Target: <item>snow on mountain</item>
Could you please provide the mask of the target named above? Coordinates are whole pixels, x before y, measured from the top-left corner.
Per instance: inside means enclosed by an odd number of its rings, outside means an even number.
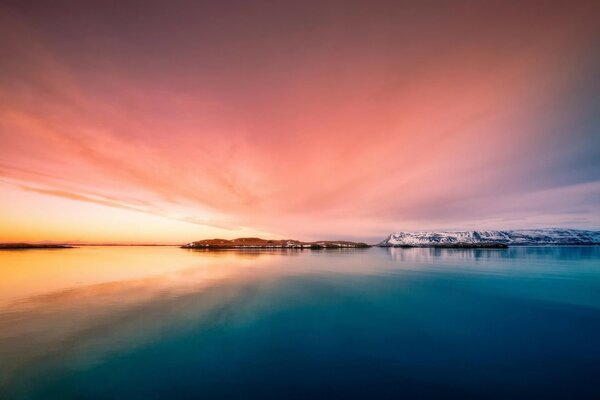
[[[400,232],[394,233],[377,245],[383,247],[406,246],[425,246],[448,245],[499,243],[509,245],[579,245],[600,244],[600,231],[565,229],[554,229],[503,230],[465,231]]]

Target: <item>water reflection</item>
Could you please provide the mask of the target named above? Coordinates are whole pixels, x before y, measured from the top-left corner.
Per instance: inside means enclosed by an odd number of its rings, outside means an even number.
[[[439,261],[439,259],[452,260],[457,260],[470,261],[482,259],[498,259],[506,256],[507,249],[458,249],[436,248],[387,248],[388,252],[393,260],[399,262],[412,262],[417,261],[421,262],[426,261]]]
[[[527,247],[512,247],[505,249],[476,249],[458,248],[454,249],[448,248],[387,248],[391,258],[395,261],[402,262],[412,262],[416,261],[423,262],[446,260],[465,261],[492,260],[536,259],[569,260],[575,260],[596,259],[600,258],[600,246],[576,246],[570,247],[564,246],[546,247],[542,246],[536,247]]]
[[[182,270],[192,268],[204,268],[207,277],[216,272],[220,274],[224,270],[252,265],[266,268],[271,264],[269,260],[274,257],[275,253],[217,252],[199,254],[174,247],[84,247],[75,249],[55,250],[33,250],[25,252],[0,252],[0,307],[7,302],[34,295],[94,284],[118,281],[134,280],[173,273]]]
[[[239,262],[248,259],[249,254],[210,254],[207,258],[219,260],[219,265],[206,265],[178,270],[144,278],[99,283],[62,289],[13,300],[0,308],[0,387],[8,385],[17,377],[22,381],[27,374],[49,369],[58,364],[65,364],[75,368],[79,365],[98,362],[115,352],[132,349],[157,340],[165,333],[170,334],[184,328],[189,324],[217,318],[243,296],[247,302],[251,290],[257,290],[258,285],[250,286],[246,284],[258,271],[254,268],[244,269]],[[268,254],[253,254],[251,259],[266,258]],[[232,268],[232,258],[238,263]],[[65,275],[66,284],[71,280]],[[226,259],[227,265],[222,264]]]
[[[135,375],[133,370],[143,370],[148,363],[178,365],[179,384],[188,388],[190,397],[199,397],[220,386],[221,396],[231,385],[217,386],[218,381],[237,382],[248,391],[257,382],[277,390],[269,394],[284,395],[286,386],[303,382],[316,388],[329,384],[323,377],[349,382],[402,382],[405,390],[420,388],[423,382],[445,390],[456,390],[457,381],[468,385],[471,374],[483,382],[495,382],[492,376],[473,372],[489,368],[491,358],[506,381],[514,382],[511,371],[522,364],[545,377],[556,369],[550,363],[547,372],[538,360],[551,356],[577,370],[581,356],[600,364],[594,333],[600,326],[600,247],[541,247],[500,249],[351,249],[339,251],[257,250],[233,251],[192,251],[173,248],[82,248],[62,252],[0,253],[0,398],[76,398],[98,391],[103,384],[93,379],[112,379],[120,395],[140,397],[173,384],[161,375]],[[556,343],[571,343],[577,338],[580,342],[567,350],[568,360]],[[461,349],[473,347],[473,355]],[[283,386],[268,386],[279,380]],[[122,381],[133,382],[124,389]],[[326,371],[339,371],[339,377]],[[96,371],[85,379],[87,371]]]
[[[116,352],[132,349],[157,340],[165,333],[171,334],[198,324],[210,326],[228,310],[242,310],[244,303],[251,301],[253,293],[261,290],[261,286],[282,276],[301,273],[293,259],[297,256],[311,254],[319,259],[302,272],[323,271],[330,268],[329,256],[356,254],[359,250],[349,249],[340,251],[282,250],[229,250],[219,251],[183,250],[176,248],[84,248],[61,253],[54,259],[46,251],[22,253],[23,257],[14,257],[15,252],[0,254],[4,259],[0,280],[5,288],[3,301],[0,305],[0,386],[8,385],[17,377],[22,381],[27,374],[50,369],[57,364],[66,364],[76,368],[77,364],[96,363]],[[355,262],[344,266],[347,273],[360,268]],[[289,269],[282,268],[282,259]]]

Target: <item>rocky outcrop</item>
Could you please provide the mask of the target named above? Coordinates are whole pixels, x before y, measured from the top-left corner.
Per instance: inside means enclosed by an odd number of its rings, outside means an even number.
[[[283,249],[333,249],[356,248],[365,248],[371,246],[367,244],[358,242],[342,241],[326,241],[304,242],[296,240],[272,240],[257,238],[240,238],[232,240],[220,239],[209,239],[191,242],[180,247],[190,249]]]

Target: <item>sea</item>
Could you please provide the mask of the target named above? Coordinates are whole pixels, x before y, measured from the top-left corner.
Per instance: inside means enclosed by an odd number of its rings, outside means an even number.
[[[172,246],[86,246],[78,248],[0,251],[0,399],[367,399],[600,398],[600,247],[513,247],[506,249],[381,248],[329,250],[187,250]]]

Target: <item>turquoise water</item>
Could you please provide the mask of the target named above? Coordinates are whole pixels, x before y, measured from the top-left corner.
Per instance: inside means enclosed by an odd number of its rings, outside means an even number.
[[[310,398],[599,398],[600,386],[600,247],[530,247],[490,250],[417,249],[381,249],[322,251],[195,252],[168,247],[93,248],[0,252],[0,399],[198,398],[244,398],[271,399]]]

